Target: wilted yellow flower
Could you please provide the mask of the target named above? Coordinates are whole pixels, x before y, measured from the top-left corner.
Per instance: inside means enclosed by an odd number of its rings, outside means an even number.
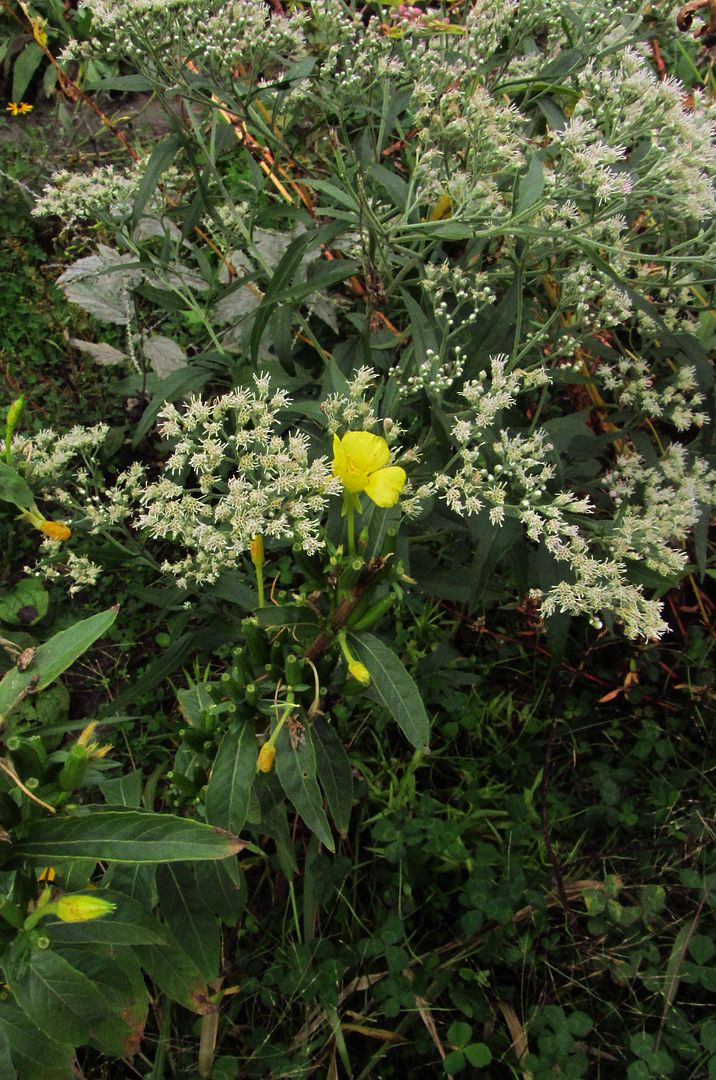
[[[334,434],[332,471],[341,481],[346,492],[353,494],[365,492],[375,504],[385,509],[395,505],[407,479],[405,471],[400,466],[389,466],[390,452],[387,442],[381,437],[366,431],[349,431],[341,438]]]
[[[99,918],[115,910],[116,905],[98,896],[74,895],[65,894],[58,898],[52,905],[53,911],[62,922],[74,922],[87,921]]]
[[[36,42],[43,48],[47,47],[48,37],[45,29],[47,22],[44,18],[38,16],[31,19],[33,34]]]
[[[45,519],[37,526],[41,532],[52,539],[63,541],[71,538],[71,529],[64,523]]]
[[[349,674],[363,686],[368,686],[371,681],[370,672],[364,664],[358,660],[353,659],[348,662],[348,668]]]
[[[261,746],[258,757],[257,766],[258,771],[264,773],[269,773],[273,768],[276,755],[276,750],[274,745],[270,742],[266,742]]]

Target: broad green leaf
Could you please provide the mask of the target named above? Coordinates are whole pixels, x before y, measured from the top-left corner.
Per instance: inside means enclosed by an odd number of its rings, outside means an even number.
[[[302,734],[293,740],[284,727],[277,740],[276,770],[280,782],[288,798],[306,824],[331,852],[336,850],[328,821],[323,808],[323,799],[316,778],[316,759],[309,728],[305,728]]]
[[[287,626],[295,627],[304,626],[317,630],[319,623],[318,615],[309,608],[303,605],[291,605],[277,606],[272,606],[260,609],[256,613],[256,618],[259,625],[265,628],[275,628]]]
[[[419,749],[426,748],[429,740],[430,730],[428,717],[416,684],[396,654],[378,638],[368,633],[349,634],[350,642],[358,658],[368,669],[376,695],[385,708],[394,718],[409,741]]]
[[[9,1080],[16,1080],[17,1074],[12,1059],[10,1049],[10,1043],[4,1030],[0,1024],[0,1076]]]
[[[31,508],[34,504],[34,496],[32,491],[16,469],[0,460],[0,500],[11,503],[21,509]]]
[[[50,1038],[40,1031],[16,1004],[8,1000],[0,1002],[0,1030],[10,1048],[13,1062],[22,1080],[76,1080],[76,1074],[72,1067],[73,1047]]]
[[[31,827],[26,838],[18,841],[13,853],[51,864],[57,860],[71,858],[91,858],[101,861],[129,863],[152,863],[225,858],[242,850],[243,843],[225,831],[191,819],[139,810],[109,809],[101,805],[86,807],[74,816],[55,817],[39,821]]]
[[[154,85],[152,81],[143,76],[137,75],[126,75],[124,76],[114,76],[93,81],[84,85],[85,91],[108,90],[118,90],[124,93],[130,93],[150,91],[154,89]]]
[[[222,740],[212,767],[207,788],[205,804],[207,820],[212,824],[224,827],[237,835],[245,825],[251,789],[255,778],[258,751],[253,724],[247,721],[237,730],[229,731]]]
[[[351,764],[345,749],[335,730],[324,718],[318,716],[312,721],[311,734],[316,760],[317,775],[326,797],[330,811],[337,828],[342,834],[346,833],[349,825],[353,792],[353,782]]]
[[[89,944],[106,944],[114,946],[126,946],[150,944],[166,944],[162,926],[139,902],[122,893],[102,888],[101,893],[96,892],[92,894],[117,904],[115,910],[102,918],[72,923],[49,919],[42,920],[43,931],[49,936],[54,947]]]
[[[107,1018],[111,1012],[108,1004],[91,980],[54,951],[49,949],[32,951],[26,971],[18,977],[14,977],[11,969],[9,973],[14,998],[31,1021],[51,1038],[58,1040],[62,1038],[76,1045],[87,1042],[95,1026]]]
[[[38,647],[31,665],[23,672],[16,667],[9,671],[0,682],[0,724],[20,696],[33,681],[33,692],[39,692],[55,680],[100,637],[111,627],[120,609],[116,606],[79,622],[55,635],[48,641]]]
[[[174,863],[158,866],[156,879],[159,903],[162,916],[172,932],[207,981],[212,982],[219,975],[220,949],[219,924],[199,890],[191,865]]]
[[[143,783],[143,772],[140,768],[117,777],[105,779],[99,784],[99,788],[107,803],[111,805],[137,809],[141,806],[141,799]]]
[[[40,620],[47,612],[49,595],[38,578],[26,577],[18,582],[14,589],[0,596],[0,621],[12,625],[31,626]]]

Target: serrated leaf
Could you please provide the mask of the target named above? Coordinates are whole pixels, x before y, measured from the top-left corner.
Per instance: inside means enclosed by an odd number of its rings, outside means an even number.
[[[430,728],[428,717],[416,684],[396,654],[378,638],[369,633],[349,634],[351,645],[357,657],[368,669],[376,696],[398,724],[408,740],[419,749],[426,748],[429,740]]]
[[[88,806],[74,816],[63,816],[39,821],[29,828],[27,837],[17,841],[13,853],[52,864],[59,859],[90,858],[100,861],[128,863],[152,863],[225,858],[242,850],[244,845],[235,837],[225,831],[191,819],[139,810],[111,809]]]
[[[334,729],[324,718],[316,716],[311,724],[311,732],[316,761],[317,776],[325,794],[332,817],[339,832],[345,834],[349,827],[353,793],[353,782],[351,764],[342,742]]]
[[[68,343],[80,352],[89,356],[97,363],[103,366],[111,366],[126,362],[129,359],[125,353],[108,344],[103,342],[97,343],[76,338],[70,338]]]
[[[0,682],[0,724],[20,695],[33,682],[34,692],[39,692],[55,680],[100,637],[111,627],[117,616],[119,608],[114,607],[79,622],[55,635],[37,648],[32,663],[24,672],[16,667],[9,671]]]
[[[212,824],[225,827],[235,834],[239,833],[245,824],[251,791],[255,777],[258,752],[255,730],[248,721],[236,730],[228,732],[222,740],[210,773],[205,802],[207,820]]]
[[[187,357],[179,345],[171,339],[162,335],[153,335],[143,340],[142,346],[145,356],[150,362],[160,379],[164,379],[175,372],[187,367]]]
[[[137,268],[135,258],[130,255],[122,255],[104,245],[99,245],[97,254],[79,259],[58,278],[57,283],[64,290],[66,297],[100,320],[118,325],[127,325],[129,319],[128,308],[130,292],[142,279],[142,271]]]
[[[335,846],[327,817],[323,808],[323,799],[316,778],[316,759],[309,728],[305,728],[302,735],[298,736],[294,746],[285,727],[277,739],[276,769],[279,780],[289,800],[305,823],[331,852],[335,852]]]

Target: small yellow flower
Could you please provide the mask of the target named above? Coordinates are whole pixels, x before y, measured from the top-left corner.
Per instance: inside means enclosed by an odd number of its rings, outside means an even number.
[[[57,899],[52,905],[54,912],[61,921],[68,922],[74,922],[87,921],[99,918],[115,910],[115,904],[98,896],[72,895],[65,894]]]
[[[31,20],[32,27],[35,40],[43,49],[47,46],[48,38],[46,30],[47,21],[43,18],[38,16]]]
[[[64,523],[45,519],[37,526],[41,532],[50,538],[55,540],[62,541],[69,539],[71,536],[71,529]]]
[[[334,434],[332,471],[341,481],[346,492],[354,495],[364,491],[378,507],[386,508],[394,506],[407,479],[405,471],[400,466],[389,466],[390,452],[387,442],[381,437],[366,431],[349,431],[341,438]]]
[[[6,107],[6,111],[10,112],[12,116],[16,116],[26,114],[33,110],[33,105],[25,102],[18,103],[14,102],[10,102]]]
[[[276,754],[275,746],[268,742],[261,746],[258,757],[257,766],[257,771],[264,773],[268,773],[272,771],[274,765]]]
[[[356,659],[353,659],[348,662],[348,668],[349,674],[363,686],[368,686],[371,681],[370,673],[365,665]]]

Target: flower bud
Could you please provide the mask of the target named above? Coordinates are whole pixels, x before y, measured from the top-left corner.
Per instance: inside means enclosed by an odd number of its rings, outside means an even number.
[[[275,746],[268,742],[261,746],[258,757],[257,766],[258,771],[264,773],[269,773],[273,768],[276,755],[276,751]]]
[[[116,904],[103,899],[99,896],[89,895],[74,895],[64,894],[52,905],[55,913],[60,920],[66,922],[76,922],[87,921],[99,918],[115,910]]]
[[[353,659],[348,662],[348,668],[349,674],[363,686],[368,686],[371,681],[370,672],[364,664],[358,660]]]

